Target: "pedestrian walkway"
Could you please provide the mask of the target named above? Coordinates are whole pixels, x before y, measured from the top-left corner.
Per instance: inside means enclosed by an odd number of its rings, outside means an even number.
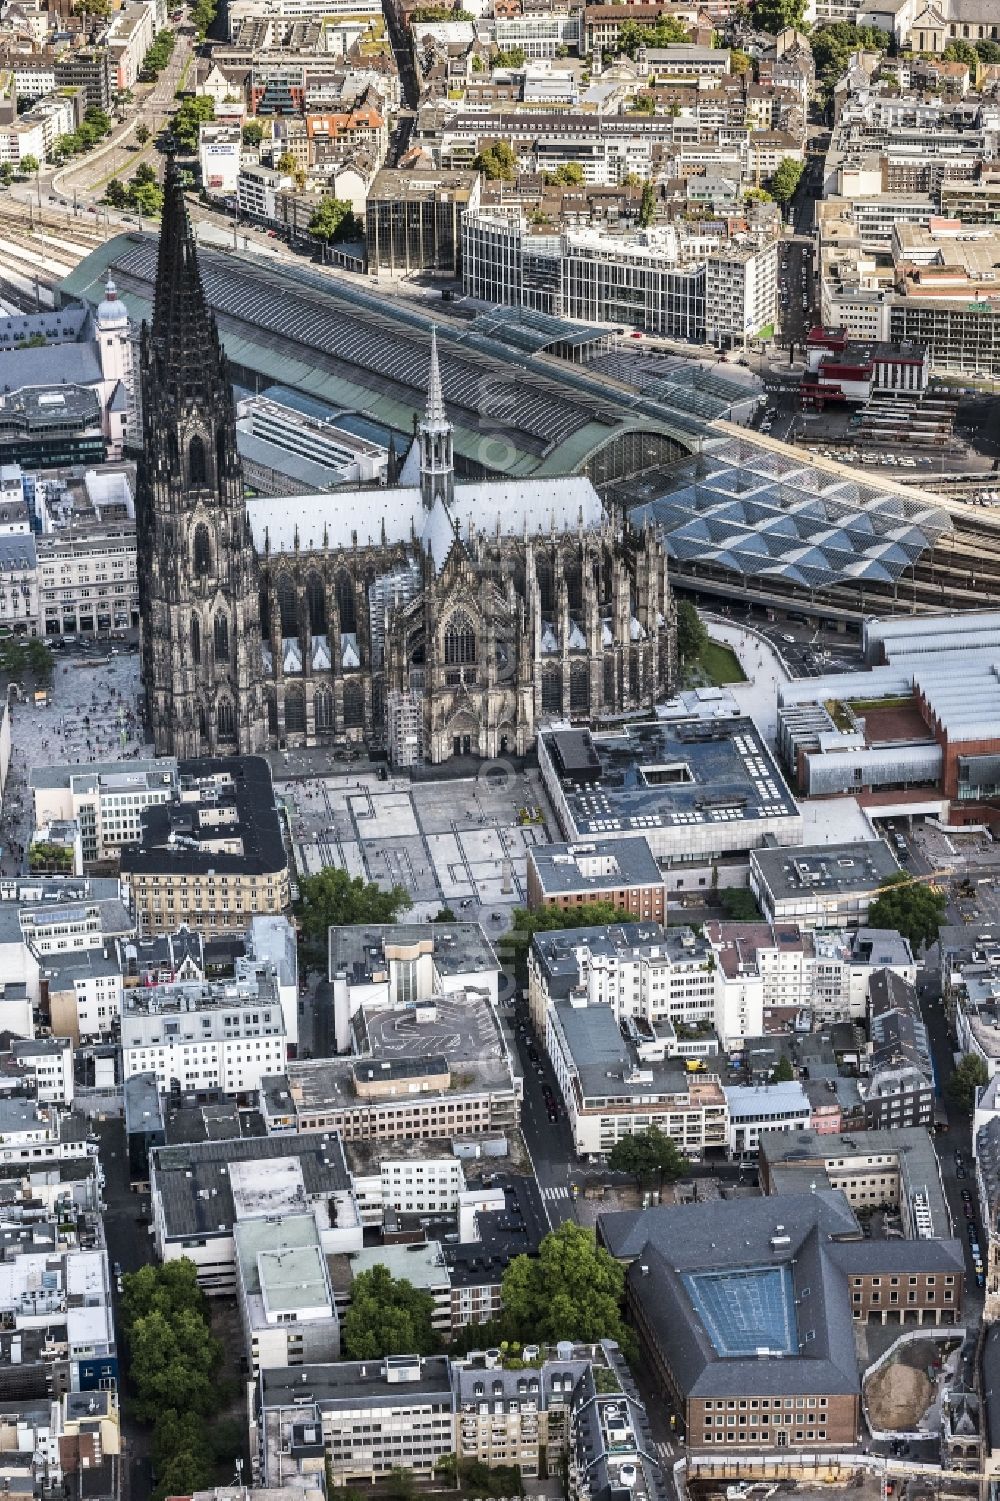
[[[557,1186],[551,1186],[540,1189],[541,1195],[545,1200],[554,1201],[566,1199],[571,1199],[571,1194],[568,1188]]]
[[[766,741],[773,746],[775,742],[777,722],[777,692],[780,685],[789,680],[789,675],[777,652],[767,639],[743,627],[709,619],[706,623],[710,638],[730,646],[746,676],[747,682],[730,685],[729,690],[743,712],[751,717]]]

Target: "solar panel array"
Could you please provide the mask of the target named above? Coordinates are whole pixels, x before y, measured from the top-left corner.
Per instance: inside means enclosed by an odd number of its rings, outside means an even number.
[[[202,280],[209,304],[219,317],[248,325],[248,337],[260,343],[262,333],[298,342],[391,384],[408,387],[422,394],[428,386],[429,342],[425,328],[380,315],[341,295],[337,284],[300,290],[291,279],[279,282],[236,261],[228,264],[219,257],[203,253],[200,257]],[[446,337],[439,342],[442,383],[447,404],[475,415],[475,425],[505,426],[535,438],[544,453],[593,421],[615,421],[614,416],[591,403],[566,400],[547,382],[520,369],[514,370],[464,344],[458,346]],[[119,275],[151,283],[155,278],[156,243],[145,240],[130,247],[113,267]]]
[[[725,1359],[762,1354],[799,1354],[792,1277],[788,1267],[780,1266],[681,1274],[693,1305],[717,1354]]]

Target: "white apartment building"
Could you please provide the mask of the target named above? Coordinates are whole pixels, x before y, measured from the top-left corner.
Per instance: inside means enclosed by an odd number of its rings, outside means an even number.
[[[113,20],[108,36],[108,49],[117,89],[130,91],[136,83],[143,59],[153,42],[158,31],[155,0],[137,0],[126,5]]]
[[[288,1057],[288,1041],[275,976],[266,968],[258,972],[254,983],[236,981],[208,982],[181,982],[126,991],[121,1020],[121,1041],[124,1078],[139,1073],[154,1073],[163,1092],[176,1080],[184,1091],[216,1089],[241,1096],[257,1090],[264,1076],[284,1073]]]
[[[294,179],[290,174],[256,164],[245,163],[240,167],[237,183],[237,201],[239,213],[259,221],[278,222],[277,199],[279,194],[293,189]]]
[[[678,1059],[666,1059],[664,1041],[650,1031],[620,1026],[609,1005],[586,1006],[581,998],[549,1005],[546,1020],[546,1047],[564,1101],[575,1152],[592,1160],[604,1159],[618,1140],[656,1125],[690,1157],[698,1160],[707,1151],[727,1146],[728,1114],[725,1096],[717,1078],[707,1072],[690,1074]]]
[[[138,593],[135,522],[129,519],[117,524],[110,523],[95,530],[63,530],[38,537],[38,599],[37,624],[39,633],[47,636],[105,634],[123,631],[138,624]]]
[[[41,126],[44,156],[48,158],[55,143],[61,136],[72,133],[76,124],[75,106],[72,97],[58,92],[54,92],[37,100],[23,118]]]
[[[796,924],[733,923],[709,921],[705,933],[716,957],[722,987],[751,985],[760,989],[757,1005],[765,1025],[770,1018],[787,1020],[806,1009],[820,1022],[866,1018],[870,980],[876,969],[886,968],[913,984],[918,970],[909,943],[896,932],[868,929],[807,931]]]
[[[763,1029],[763,989],[758,976],[726,972],[711,944],[688,928],[664,929],[654,923],[628,923],[603,929],[570,929],[536,934],[529,955],[529,1006],[536,1031],[543,1036],[550,1008],[556,1001],[584,999],[586,1006],[609,1005],[618,1021],[630,1016],[662,1031],[665,1023],[678,1035],[678,1055],[712,1051],[717,1041],[729,1049],[746,1036],[758,1035]],[[705,1046],[699,1050],[691,1033],[703,1035]],[[684,1046],[686,1032],[693,1046]]]
[[[23,159],[30,156],[41,163],[45,158],[45,134],[43,123],[38,120],[26,121],[22,118],[0,126],[0,165],[5,164],[18,168]]]
[[[41,1168],[48,1164],[83,1158],[97,1158],[97,1145],[87,1140],[88,1125],[83,1119],[63,1111],[59,1107],[16,1098],[0,1097],[0,1169],[18,1166]],[[5,1306],[3,1298],[0,1294],[0,1306]]]
[[[74,1093],[74,1057],[72,1041],[68,1037],[54,1036],[47,1038],[24,1038],[11,1043],[9,1054],[13,1067],[33,1081],[39,1103],[68,1107],[72,1105]]]
[[[236,196],[240,168],[242,145],[242,131],[240,125],[202,123],[199,133],[199,157],[201,168],[202,182],[209,196]]]
[[[43,964],[41,975],[46,982],[51,1029],[55,1035],[69,1038],[76,1045],[104,1040],[111,1036],[120,1020],[123,994],[123,970],[118,946],[112,941],[102,947],[58,957]]]
[[[728,1146],[731,1157],[757,1154],[761,1135],[768,1132],[809,1128],[811,1121],[811,1106],[800,1083],[790,1081],[758,1086],[724,1086],[729,1118],[728,1131]]]
[[[382,1226],[387,1208],[404,1215],[455,1214],[466,1186],[465,1175],[461,1161],[453,1155],[442,1153],[440,1142],[411,1141],[375,1142],[351,1142],[344,1147],[351,1172],[360,1216],[366,1225]]]
[[[709,256],[706,262],[705,301],[706,311],[706,341],[724,347],[742,344],[776,321],[778,304],[777,285],[778,252],[776,241],[757,246],[729,246]]]
[[[38,584],[35,537],[20,535],[0,536],[0,626],[19,634],[35,636],[38,632]]]
[[[228,11],[229,37],[233,39],[244,22],[275,17],[286,19],[312,19],[323,20],[342,16],[382,18],[382,11],[378,0],[234,0]]]
[[[338,1136],[289,1134],[276,1138],[240,1138],[152,1148],[150,1155],[151,1214],[157,1253],[163,1262],[184,1257],[195,1262],[200,1287],[209,1295],[231,1295],[237,1291],[236,1225],[251,1220],[271,1220],[276,1223],[305,1214],[314,1218],[324,1256],[360,1251],[364,1234]]]
[[[238,1301],[252,1379],[257,1380],[262,1370],[287,1368],[315,1361],[337,1360],[340,1353],[340,1326],[329,1272],[314,1214],[302,1213],[273,1217],[253,1217],[237,1221],[234,1227]]]
[[[35,768],[30,775],[36,825],[58,820],[77,822],[81,829],[84,865],[117,860],[122,847],[140,842],[142,813],[151,806],[172,800],[178,793],[177,759],[167,757],[154,761],[100,763],[81,771],[66,765]]]

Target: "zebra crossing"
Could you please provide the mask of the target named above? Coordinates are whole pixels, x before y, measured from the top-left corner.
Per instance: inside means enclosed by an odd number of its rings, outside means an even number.
[[[549,1201],[569,1200],[571,1197],[570,1191],[566,1188],[561,1186],[544,1187],[540,1190],[542,1198]]]
[[[673,1461],[674,1451],[673,1445],[666,1441],[654,1441],[652,1447],[661,1466],[667,1466],[671,1465]]]

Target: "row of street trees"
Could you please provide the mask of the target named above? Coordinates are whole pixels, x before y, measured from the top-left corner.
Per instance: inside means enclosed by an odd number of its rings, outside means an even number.
[[[220,1343],[212,1334],[207,1301],[198,1285],[195,1264],[185,1258],[125,1275],[120,1315],[129,1357],[128,1374],[135,1417],[152,1428],[157,1501],[168,1496],[188,1495],[214,1485],[218,1465],[229,1467],[240,1446],[237,1425],[218,1421],[223,1395],[218,1384],[223,1352]]]

